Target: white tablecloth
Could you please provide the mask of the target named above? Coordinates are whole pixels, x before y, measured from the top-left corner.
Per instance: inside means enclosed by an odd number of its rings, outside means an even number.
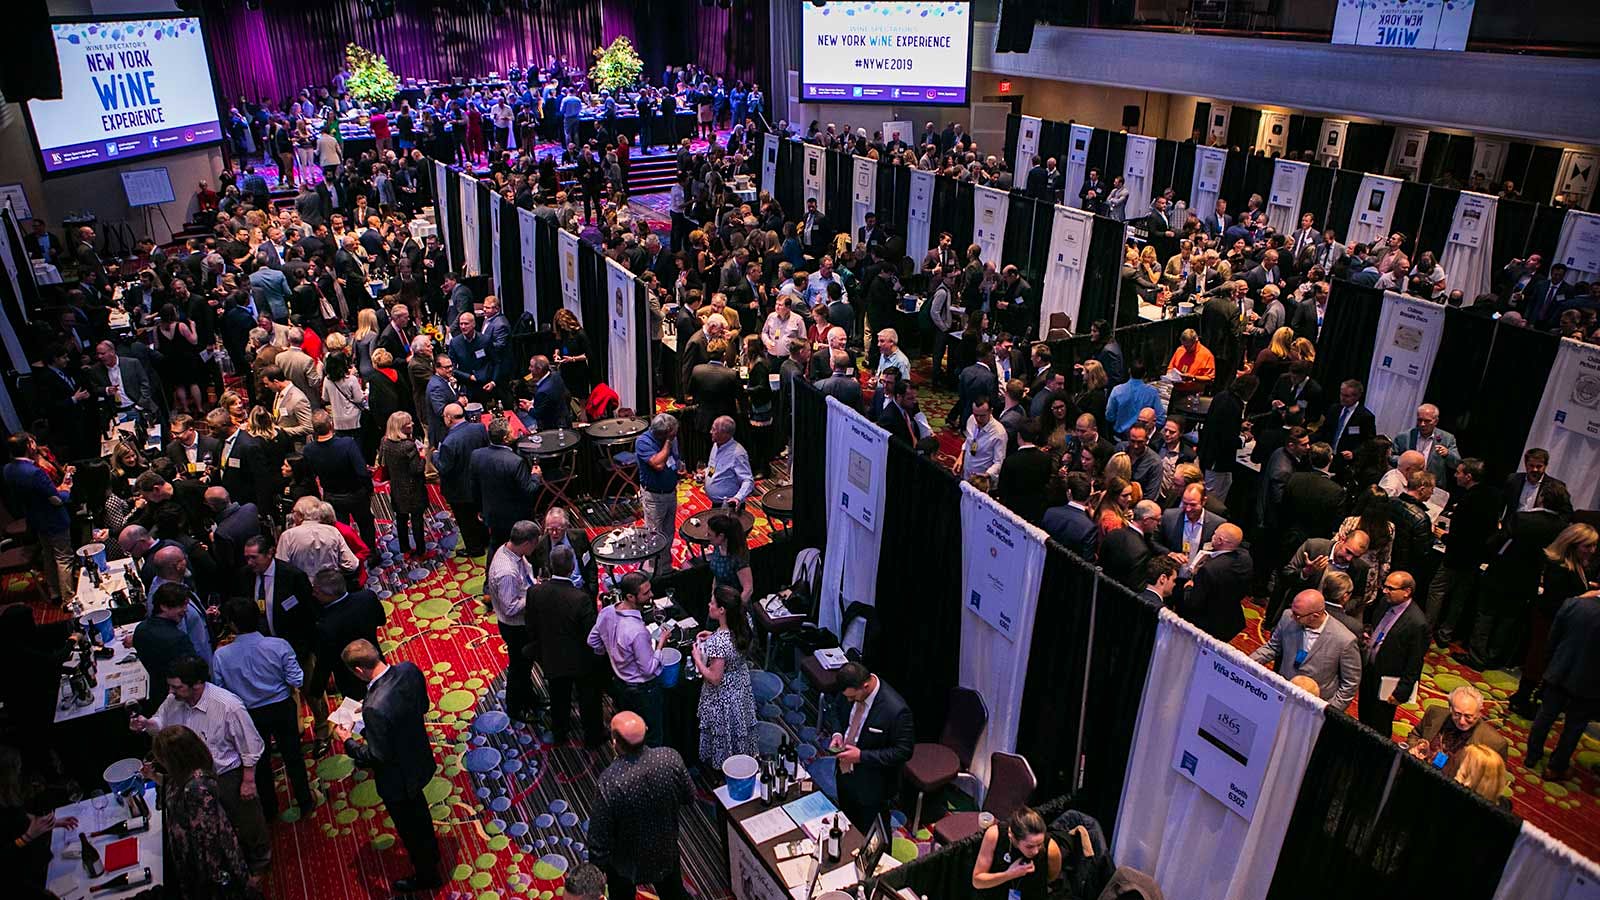
[[[150,827],[137,835],[139,858],[135,866],[126,869],[131,880],[142,881],[142,868],[150,868],[152,883],[120,891],[106,891],[90,894],[90,886],[104,883],[122,872],[108,872],[93,878],[86,875],[80,857],[66,857],[63,851],[77,852],[80,830],[91,834],[127,819],[126,809],[114,799],[107,799],[105,809],[94,809],[93,798],[65,806],[55,811],[56,818],[75,817],[80,821],[77,830],[57,829],[51,833],[52,858],[47,871],[47,889],[63,900],[83,900],[92,896],[96,900],[113,900],[135,896],[163,884],[162,845],[162,813],[156,809],[156,788],[146,788],[145,801],[150,810]],[[105,847],[124,838],[114,836],[91,838],[91,842],[104,859]]]
[[[57,708],[54,721],[60,723],[77,719],[112,709],[130,706],[147,698],[150,692],[150,680],[147,670],[134,656],[134,651],[121,645],[123,638],[131,634],[135,626],[130,624],[117,628],[111,647],[114,655],[109,659],[96,660],[97,683],[91,690],[91,702],[84,706],[73,706],[70,683],[64,675],[59,682]]]
[[[32,267],[36,284],[57,284],[63,281],[58,269],[53,265],[42,260],[32,260]]]

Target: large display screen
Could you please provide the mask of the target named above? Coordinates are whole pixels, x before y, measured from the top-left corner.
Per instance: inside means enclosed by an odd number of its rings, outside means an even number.
[[[941,105],[965,105],[968,101],[970,74],[971,4],[967,2],[840,2],[836,0],[819,6],[808,0],[802,0],[801,101],[811,103],[854,103]]]
[[[47,174],[109,164],[218,142],[224,137],[213,92],[211,69],[198,17],[170,17],[88,21],[57,21],[52,24],[64,92],[59,100],[31,100],[27,105],[29,124]]]

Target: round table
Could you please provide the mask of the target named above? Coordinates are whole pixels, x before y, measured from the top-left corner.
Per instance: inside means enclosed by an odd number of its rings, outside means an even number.
[[[516,442],[516,450],[523,455],[541,458],[559,455],[577,446],[581,440],[581,434],[575,430],[564,428],[541,430]]]
[[[581,441],[581,435],[573,429],[557,428],[540,431],[517,440],[515,447],[519,455],[538,461],[549,505],[553,506],[558,502],[568,506],[575,506],[566,489],[577,476],[578,460],[576,449]]]
[[[609,574],[614,575],[614,567],[618,565],[640,563],[660,555],[670,547],[671,538],[640,525],[631,525],[613,529],[598,536],[591,543],[592,554],[597,563],[605,565]]]
[[[596,493],[601,497],[610,496],[619,483],[637,493],[639,486],[637,479],[637,461],[625,464],[619,460],[619,455],[632,451],[634,439],[649,429],[648,419],[636,417],[616,417],[595,422],[589,425],[585,433],[605,462],[603,468],[609,469],[610,474],[602,490]]]
[[[759,499],[759,504],[770,520],[779,524],[787,531],[789,521],[793,520],[794,498],[794,489],[792,485],[785,485],[768,491]]]
[[[698,558],[704,557],[704,548],[711,544],[710,519],[716,515],[736,515],[733,511],[714,507],[692,515],[680,526],[679,533],[692,553]],[[736,514],[744,532],[747,536],[754,526],[755,517],[749,510],[741,508]]]

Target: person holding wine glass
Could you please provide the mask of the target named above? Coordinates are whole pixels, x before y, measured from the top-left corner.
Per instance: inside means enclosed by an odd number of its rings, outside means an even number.
[[[0,746],[0,835],[1,842],[0,863],[15,885],[20,880],[21,893],[12,895],[27,898],[52,896],[45,891],[48,865],[52,855],[50,833],[54,829],[74,830],[79,826],[75,817],[56,818],[53,814],[33,815],[27,811],[29,797],[24,787],[23,754],[11,746]]]
[[[720,771],[724,759],[735,754],[755,755],[754,727],[757,720],[750,671],[750,658],[754,652],[755,642],[743,600],[736,588],[721,584],[714,591],[709,603],[707,617],[715,628],[698,633],[692,650],[693,662],[704,680],[699,700],[700,758],[712,771]]]
[[[152,747],[154,772],[161,782],[164,836],[166,844],[164,881],[174,896],[211,900],[243,897],[257,889],[238,836],[223,805],[212,755],[203,740],[186,725],[168,725],[155,734]]]

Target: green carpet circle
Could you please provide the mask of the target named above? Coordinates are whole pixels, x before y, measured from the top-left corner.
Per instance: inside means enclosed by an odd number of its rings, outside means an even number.
[[[441,802],[451,795],[452,785],[448,780],[436,776],[424,787],[423,796],[430,806]]]
[[[342,780],[349,777],[355,769],[355,764],[348,756],[341,754],[329,756],[318,762],[316,770],[317,776],[325,782],[333,782]]]
[[[446,713],[457,713],[468,709],[476,703],[476,696],[472,691],[461,689],[449,691],[442,695],[436,705],[439,710]]]
[[[375,782],[368,780],[358,784],[350,792],[349,799],[351,804],[359,808],[375,807],[381,802]]]

